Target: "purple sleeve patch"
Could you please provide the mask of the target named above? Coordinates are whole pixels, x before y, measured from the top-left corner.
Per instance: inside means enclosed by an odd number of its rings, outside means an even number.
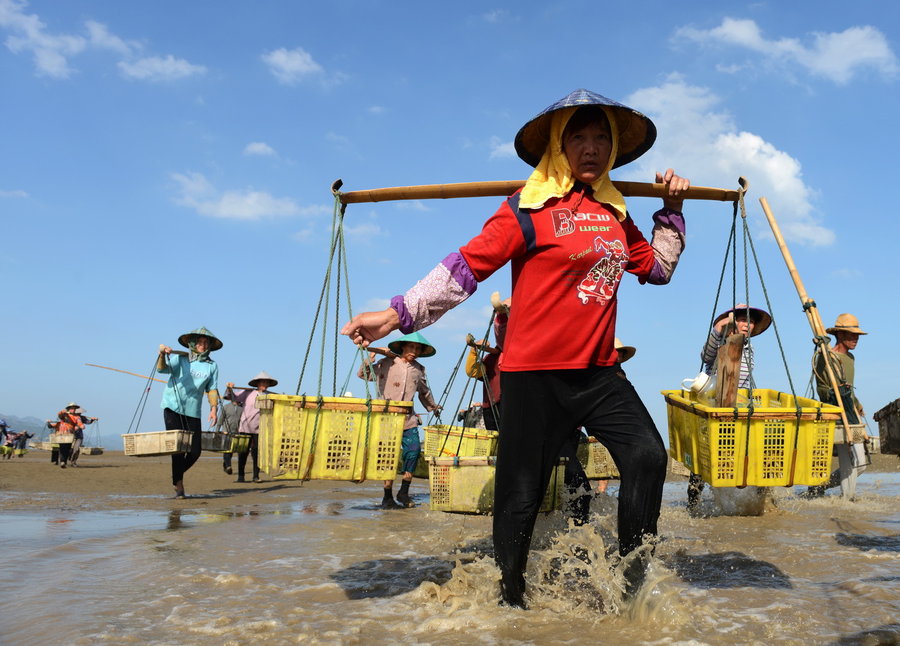
[[[654,222],[661,225],[667,225],[672,227],[682,234],[685,234],[686,228],[683,214],[681,212],[666,208],[662,208],[653,215]]]
[[[412,333],[414,321],[405,303],[403,295],[397,295],[391,299],[390,307],[397,311],[400,321],[400,330],[405,334]]]
[[[456,282],[467,294],[471,294],[475,292],[477,288],[477,282],[470,268],[461,253],[457,251],[449,254],[441,263],[446,267],[452,277]]]

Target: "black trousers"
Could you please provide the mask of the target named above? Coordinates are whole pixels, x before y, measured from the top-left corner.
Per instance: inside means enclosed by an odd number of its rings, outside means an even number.
[[[191,468],[200,456],[202,451],[201,422],[199,418],[186,416],[166,408],[164,412],[164,421],[166,430],[186,430],[192,432],[191,444],[189,452],[172,454],[172,482],[174,486],[183,480],[184,473]]]
[[[552,471],[566,442],[571,441],[573,430],[581,426],[607,447],[620,472],[618,507],[619,553],[624,555],[641,545],[645,535],[656,535],[668,457],[663,442],[648,412],[619,365],[572,370],[503,372],[501,377],[503,397],[503,430],[500,434],[496,472],[493,529],[495,557],[502,574],[504,587],[514,595],[524,590],[524,572],[536,517]]]
[[[260,477],[259,476],[260,470],[258,466],[258,434],[251,434],[249,445],[249,450],[238,454],[238,471],[239,477],[243,477],[245,474],[245,467],[247,462],[248,454],[252,459],[253,479]]]

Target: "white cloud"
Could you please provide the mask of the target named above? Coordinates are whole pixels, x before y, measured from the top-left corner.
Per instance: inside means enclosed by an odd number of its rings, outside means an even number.
[[[509,10],[501,9],[495,9],[482,14],[482,19],[486,22],[495,24],[508,21],[510,16]]]
[[[378,115],[386,113],[386,108],[382,106],[378,105],[374,105],[367,108],[367,111],[372,114]]]
[[[424,202],[420,200],[404,200],[396,202],[396,209],[423,212],[429,212],[433,209]]]
[[[0,25],[13,33],[4,41],[8,49],[14,53],[26,52],[32,54],[38,75],[61,79],[69,77],[73,71],[69,64],[68,58],[83,51],[87,46],[87,40],[80,36],[62,34],[54,35],[47,33],[46,26],[36,14],[25,14],[27,3],[21,0],[0,0]]]
[[[140,49],[140,46],[136,44],[129,44],[117,36],[110,33],[105,25],[101,23],[91,20],[87,20],[85,24],[88,31],[90,44],[95,47],[102,49],[107,49],[124,56],[131,56],[133,49]]]
[[[294,85],[310,77],[314,77],[324,73],[323,68],[313,60],[312,55],[299,47],[292,50],[282,48],[263,54],[262,59],[268,66],[273,75],[281,82],[287,85]]]
[[[245,148],[243,152],[246,155],[271,156],[276,156],[277,154],[275,150],[267,144],[263,142],[250,142]]]
[[[308,215],[327,211],[327,207],[314,206],[302,208],[289,198],[277,198],[267,193],[251,189],[218,191],[201,173],[190,173],[184,174],[177,173],[170,175],[179,186],[179,195],[175,198],[176,203],[194,209],[198,214],[219,218],[245,220],[256,220],[266,217]]]
[[[811,34],[811,44],[805,45],[797,38],[786,38],[771,40],[765,38],[754,20],[725,18],[719,26],[708,30],[686,27],[677,29],[674,39],[684,39],[702,44],[738,46],[760,54],[765,58],[776,63],[798,65],[814,75],[828,79],[838,84],[847,84],[858,73],[869,67],[888,79],[898,74],[898,60],[884,34],[873,26],[857,26],[848,28],[841,32]]]
[[[121,61],[117,64],[120,70],[126,78],[138,80],[157,81],[170,81],[206,73],[206,68],[201,65],[194,65],[183,59],[178,59],[169,54],[164,58],[154,56],[143,58],[133,62]]]
[[[515,158],[517,153],[515,152],[514,142],[510,141],[506,142],[495,136],[490,139],[490,147],[491,151],[489,155],[490,159],[496,159]]]
[[[746,176],[751,183],[751,194],[766,197],[773,206],[777,204],[778,215],[785,238],[799,243],[811,245],[829,245],[835,241],[835,233],[821,224],[812,204],[817,192],[804,182],[799,161],[756,134],[739,130],[728,113],[718,108],[719,98],[708,89],[689,85],[678,75],[674,75],[662,86],[642,89],[634,93],[624,101],[652,116],[660,135],[654,147],[634,164],[629,174],[642,181],[652,178],[655,171],[671,167],[688,175],[695,184],[736,189],[738,176]]]
[[[28,194],[25,190],[0,190],[0,198],[27,198]]]
[[[86,20],[84,24],[84,34],[50,34],[38,15],[25,13],[28,3],[24,0],[0,0],[0,27],[12,33],[5,40],[6,47],[14,53],[26,53],[31,54],[38,75],[58,79],[69,78],[75,71],[71,64],[71,58],[88,50],[97,50],[111,52],[123,58],[117,65],[127,78],[153,81],[177,79],[204,73],[206,68],[171,56],[163,57],[149,57],[137,60],[130,60],[143,48],[139,43],[125,40],[110,32],[105,24],[92,20]]]
[[[370,241],[374,238],[384,235],[383,229],[374,221],[364,222],[357,224],[352,224],[348,225],[345,219],[344,232],[348,238],[365,241]]]

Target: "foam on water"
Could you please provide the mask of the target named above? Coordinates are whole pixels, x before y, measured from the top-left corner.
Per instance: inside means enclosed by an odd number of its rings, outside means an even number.
[[[2,546],[30,545],[0,571],[0,616],[3,620],[3,641],[23,646],[62,642],[88,646],[99,644],[197,645],[365,644],[391,642],[427,644],[614,644],[825,643],[881,631],[889,636],[900,614],[897,480],[862,478],[859,499],[853,503],[832,495],[812,501],[797,499],[798,490],[774,489],[775,507],[761,516],[689,515],[685,505],[685,484],[667,485],[660,521],[660,539],[649,562],[645,584],[634,599],[623,601],[622,564],[616,555],[615,496],[598,496],[592,503],[593,521],[586,527],[573,527],[560,512],[540,517],[527,568],[529,611],[498,607],[498,571],[491,556],[490,518],[414,510],[384,513],[367,504],[347,505],[331,500],[326,490],[300,505],[222,513],[188,512],[95,516],[74,512],[12,521],[16,530],[0,529]],[[78,607],[79,611],[65,618],[66,636],[59,634],[59,607]],[[701,508],[713,511],[716,497],[708,490]]]

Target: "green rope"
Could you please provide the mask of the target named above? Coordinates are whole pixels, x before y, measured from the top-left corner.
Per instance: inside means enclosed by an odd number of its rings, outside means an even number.
[[[316,309],[308,343],[302,365],[295,394],[299,395],[308,360],[311,355],[311,350],[323,304],[327,298],[335,250],[339,238],[342,238],[342,221],[344,209],[340,201],[340,197],[336,194],[332,225],[332,235],[328,263],[325,276]]]
[[[718,304],[730,255],[730,249],[732,241],[736,234],[736,227],[738,208],[738,204],[736,200],[733,207],[733,219],[728,239],[725,246],[725,253],[717,287],[716,294],[711,314],[709,318],[709,323],[706,335],[708,337],[712,330],[718,307]],[[700,371],[703,371],[703,360],[701,355]],[[706,340],[704,338],[704,345]]]

